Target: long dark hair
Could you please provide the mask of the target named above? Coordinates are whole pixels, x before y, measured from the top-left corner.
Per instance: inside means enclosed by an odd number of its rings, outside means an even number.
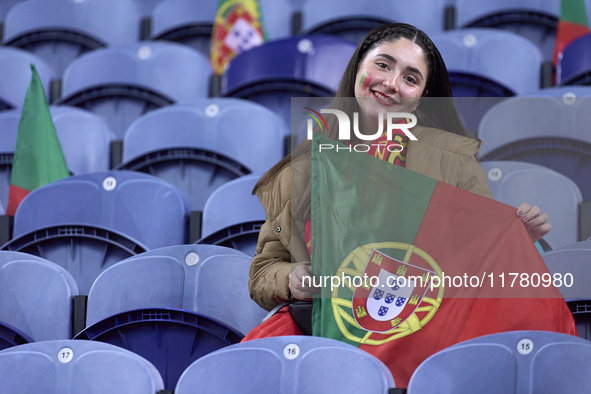
[[[428,75],[423,97],[453,97],[450,81],[445,64],[439,52],[429,37],[422,31],[411,25],[398,23],[380,26],[371,31],[361,42],[354,52],[345,70],[330,108],[336,108],[350,115],[359,109],[355,100],[351,100],[355,95],[355,82],[360,64],[368,53],[376,47],[385,42],[393,42],[403,37],[418,45],[423,51],[428,71]],[[417,123],[423,126],[435,128],[465,136],[466,133],[453,100],[422,100],[415,112]],[[306,155],[310,155],[311,149],[311,141],[305,139],[292,153],[281,160],[266,173],[262,176],[253,189],[253,193],[272,180],[287,166],[294,160]],[[322,133],[333,140],[338,140],[338,128],[336,116],[331,116],[327,118],[328,129]],[[309,217],[309,199],[304,198],[302,206],[294,208],[301,214]],[[309,184],[305,192],[309,196]]]

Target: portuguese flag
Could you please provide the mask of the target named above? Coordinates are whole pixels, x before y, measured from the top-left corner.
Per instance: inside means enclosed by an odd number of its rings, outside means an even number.
[[[214,22],[211,45],[211,52],[210,57],[213,70],[217,74],[223,74],[227,63],[240,53],[262,44],[265,40],[265,34],[258,0],[218,0],[218,7]]]
[[[6,211],[7,215],[14,216],[18,206],[27,194],[37,188],[49,183],[70,176],[63,154],[50,114],[48,104],[42,84],[35,68],[31,63],[32,78],[25,97],[20,120],[12,167],[8,206]]]
[[[373,157],[365,153],[349,152],[347,147],[316,133],[312,147],[312,266],[315,284],[322,284],[321,297],[314,299],[312,322],[314,335],[341,340],[375,355],[390,368],[398,387],[406,387],[413,372],[421,362],[434,353],[459,342],[483,335],[512,330],[545,330],[577,335],[574,321],[559,291],[551,284],[553,280],[513,207],[463,190]]]
[[[560,19],[559,19],[553,56],[553,64],[555,68],[558,61],[558,56],[570,42],[582,35],[584,35],[590,32],[589,25],[588,12],[586,6],[585,0],[561,0],[561,6]]]

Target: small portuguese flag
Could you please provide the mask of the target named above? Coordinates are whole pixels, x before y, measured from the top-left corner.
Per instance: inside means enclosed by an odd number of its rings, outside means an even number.
[[[215,18],[213,27],[210,58],[213,70],[217,74],[223,74],[227,63],[240,53],[262,44],[265,40],[265,34],[258,0],[218,0],[218,7]]]
[[[413,372],[421,362],[434,353],[459,342],[483,335],[512,330],[547,330],[576,335],[574,320],[559,291],[551,284],[553,280],[514,208],[422,175],[363,153],[349,152],[346,146],[315,133],[312,143],[312,266],[315,284],[322,287],[320,297],[314,298],[312,322],[314,335],[341,340],[375,355],[389,367],[398,387],[406,387]]]
[[[20,120],[12,167],[8,206],[6,211],[7,215],[14,216],[20,203],[28,193],[37,188],[49,183],[70,176],[63,154],[50,114],[48,104],[42,84],[35,67],[31,63],[32,77],[25,97]]]
[[[558,23],[556,38],[553,56],[553,65],[556,67],[559,55],[570,42],[577,38],[590,32],[588,15],[585,0],[561,0],[561,6],[560,17]]]

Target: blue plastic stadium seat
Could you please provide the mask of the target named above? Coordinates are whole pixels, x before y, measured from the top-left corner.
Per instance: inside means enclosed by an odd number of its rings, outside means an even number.
[[[4,0],[0,2],[0,23],[4,22],[5,17],[11,8],[16,4],[22,0]]]
[[[572,393],[586,393],[591,385],[591,343],[569,335],[540,331],[514,331],[480,337],[454,345],[435,354],[423,362],[414,373],[409,383],[407,394],[440,393],[504,393],[508,394],[527,393],[549,393],[553,392]]]
[[[321,393],[326,394],[367,393],[386,394],[395,384],[390,372],[382,362],[368,353],[345,343],[327,338],[304,336],[281,336],[250,341],[227,347],[210,354],[194,362],[182,375],[175,389],[175,394],[186,394],[198,391],[203,394],[248,392],[253,393]]]
[[[260,323],[267,313],[250,298],[247,284],[251,257],[233,249],[211,245],[179,245],[149,251],[125,260],[107,269],[98,277],[90,291],[88,301],[87,326],[89,327],[111,316],[131,310],[151,308],[167,308],[180,309],[201,314],[221,322],[245,334]],[[141,289],[150,289],[149,293]],[[136,296],[141,293],[141,297]]]
[[[534,43],[542,52],[545,60],[552,60],[557,25],[560,12],[560,0],[497,0],[493,1],[481,0],[456,0],[456,24],[462,28],[494,28],[509,31],[518,34]]]
[[[22,345],[28,343],[34,342],[34,340],[25,334],[21,331],[7,324],[0,321],[0,351],[11,347],[16,346]]]
[[[591,85],[591,34],[587,34],[571,42],[562,52],[562,56],[559,60],[557,67],[557,84],[564,85]]]
[[[222,78],[222,92],[224,96],[249,99],[265,106],[281,116],[287,125],[291,125],[291,97],[329,97],[334,95],[347,64],[356,47],[351,41],[335,37],[318,35],[307,35],[269,42],[234,57]]]
[[[251,257],[232,249],[209,245],[181,245],[172,247],[156,249],[125,260],[104,271],[94,283],[88,298],[87,328],[75,337],[101,341],[121,346],[142,356],[154,363],[162,375],[167,388],[173,389],[180,375],[196,359],[217,349],[237,342],[254,327],[258,325],[267,312],[250,299],[247,284]]]
[[[529,97],[558,97],[563,98],[564,103],[570,103],[571,101],[575,102],[577,97],[591,97],[591,86],[558,86],[554,87],[541,89],[537,91],[532,92],[527,95]]]
[[[490,98],[500,98],[523,94],[539,89],[542,58],[540,51],[535,45],[526,39],[514,33],[491,29],[474,29],[453,30],[432,37],[433,41],[439,50],[447,67],[456,103],[468,129],[475,130],[486,111],[500,99],[495,100]],[[461,99],[468,96],[471,99]]]
[[[42,59],[35,55],[19,49],[12,48],[0,47],[0,74],[2,77],[0,80],[0,111],[22,107],[28,87],[30,83],[32,74],[30,64],[34,64],[37,70],[46,93],[46,98],[50,98],[50,89],[51,81],[55,74],[52,68]]]
[[[11,175],[13,156],[20,117],[20,110],[8,111],[0,112],[0,202],[5,208],[8,204],[8,198]]]
[[[411,2],[362,0],[347,2],[332,0],[313,1],[309,0],[303,3],[302,14],[302,23],[303,31],[309,33],[335,35],[359,43],[373,28],[387,23],[404,22],[415,26],[429,34],[440,33],[444,28],[444,16],[445,0],[420,0]]]
[[[164,0],[159,2],[152,12],[152,29],[151,38],[155,40],[163,40],[177,42],[191,46],[209,58],[212,30],[217,8],[217,3],[213,1],[198,2],[191,0]],[[291,0],[259,0],[265,30],[268,41],[286,37],[290,35],[291,19],[293,8]]]
[[[74,339],[84,339],[108,343],[132,351],[153,363],[162,376],[165,388],[172,390],[175,386],[182,372],[193,362],[203,356],[221,348],[240,342],[243,337],[239,332],[219,322],[204,315],[182,310],[167,308],[151,308],[124,312],[108,318],[86,329],[77,335]]]
[[[241,251],[250,256],[254,256],[261,226],[265,221],[265,212],[257,196],[251,193],[261,174],[252,174],[229,182],[218,189],[209,197],[203,210],[202,223],[202,237],[197,243],[227,246]]]
[[[202,210],[208,197],[220,186],[240,176],[254,172],[264,172],[279,161],[283,156],[284,150],[285,127],[280,118],[264,107],[244,100],[219,98],[193,101],[185,104],[179,104],[156,110],[137,119],[129,128],[125,135],[123,155],[123,163],[117,168],[145,172],[163,179],[179,188],[189,198],[191,210]]]
[[[187,46],[166,42],[144,42],[139,44],[117,47],[111,47],[97,50],[80,57],[70,64],[64,74],[62,98],[59,103],[83,108],[102,116],[108,120],[121,140],[125,131],[135,119],[149,111],[175,102],[207,97],[211,67],[207,58]]]
[[[25,49],[36,54],[53,66],[60,77],[69,63],[82,54],[104,46],[130,44],[139,41],[141,19],[143,10],[141,3],[134,0],[26,0],[11,8],[5,19],[4,28],[4,44]]]
[[[591,97],[565,97],[520,97],[510,98],[492,108],[487,112],[479,126],[478,135],[484,142],[479,154],[483,161],[498,160],[524,161],[544,166],[567,176],[577,184],[585,200],[591,200],[591,184],[588,179],[591,168],[591,136],[588,132],[591,122],[589,107]]]
[[[92,172],[108,171],[110,167],[110,144],[116,137],[104,119],[91,113],[77,108],[65,106],[55,107],[51,106],[50,112],[70,173],[75,175]],[[13,157],[20,118],[20,109],[16,110],[0,112],[0,201],[6,205],[8,201],[8,194]]]
[[[490,161],[480,163],[487,174],[489,186],[496,200],[507,204],[516,207],[527,201],[532,207],[538,205],[543,212],[547,213],[553,229],[543,238],[550,248],[554,249],[577,242],[579,238],[579,206],[582,201],[581,192],[574,182],[562,174],[541,166],[529,163],[508,161]],[[548,192],[548,188],[551,184],[551,193]]]
[[[78,295],[78,287],[71,275],[65,270],[52,262],[24,253],[0,251],[0,321],[13,327],[36,341],[40,341],[56,339],[67,339],[72,337],[72,301],[74,296]]]
[[[3,392],[14,394],[27,394],[41,391],[46,394],[75,393],[101,394],[107,392],[133,394],[153,394],[164,388],[162,379],[155,367],[146,360],[133,353],[108,344],[87,341],[65,340],[55,340],[28,344],[0,351],[0,377]]]
[[[591,239],[573,244],[545,253],[543,258],[549,270],[553,275],[560,274],[562,278],[566,278],[559,288],[568,305],[575,320],[579,336],[584,339],[591,340],[591,265],[589,264],[591,260]]]
[[[157,6],[152,11],[151,39],[158,40],[178,42],[190,46],[204,55],[209,57],[212,29],[217,7],[217,3],[212,1],[198,2],[190,0],[163,0],[158,2]]]
[[[78,284],[81,294],[87,294],[95,278],[105,269],[119,261],[148,249],[186,243],[186,228],[188,205],[180,191],[162,180],[148,175],[124,171],[113,171],[74,176],[46,185],[31,192],[21,203],[15,215],[13,240],[3,246],[5,250],[21,251],[41,256],[67,269],[73,276]]]
[[[52,118],[69,171],[75,175],[94,172],[103,172],[110,170],[110,158],[111,142],[117,138],[105,119],[92,113],[77,108],[65,106],[50,107]]]

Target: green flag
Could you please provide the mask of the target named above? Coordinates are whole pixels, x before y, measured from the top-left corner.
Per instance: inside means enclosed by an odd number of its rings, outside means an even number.
[[[51,117],[43,86],[35,67],[31,63],[32,77],[25,97],[20,120],[12,167],[8,206],[6,211],[7,215],[14,216],[18,206],[27,194],[37,188],[49,183],[70,176],[63,154]]]

